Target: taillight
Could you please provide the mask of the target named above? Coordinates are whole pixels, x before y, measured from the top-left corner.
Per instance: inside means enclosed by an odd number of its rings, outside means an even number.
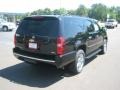
[[[65,41],[63,37],[58,37],[57,40],[57,53],[58,55],[62,55],[64,52],[64,45]]]
[[[16,33],[14,36],[14,44],[16,47]]]

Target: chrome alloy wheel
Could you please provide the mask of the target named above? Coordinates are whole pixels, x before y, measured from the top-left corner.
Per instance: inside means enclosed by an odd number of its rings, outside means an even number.
[[[83,53],[79,53],[78,51],[76,59],[76,68],[78,72],[81,72],[83,68],[85,61],[84,54]]]

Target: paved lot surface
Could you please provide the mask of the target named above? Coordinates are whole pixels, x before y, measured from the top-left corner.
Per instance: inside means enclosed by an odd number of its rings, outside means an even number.
[[[14,57],[12,53],[13,42],[13,38],[14,32],[0,32],[0,90],[39,90],[43,89],[48,90],[120,90],[120,25],[119,27],[115,29],[111,29],[107,30],[109,38],[108,49],[108,50],[107,54],[103,55],[99,55],[95,57],[88,61],[87,62],[82,73],[74,76],[69,73],[66,71],[58,70],[54,67],[49,65],[43,64],[38,65],[40,66],[34,66],[30,65],[18,60],[15,58]]]

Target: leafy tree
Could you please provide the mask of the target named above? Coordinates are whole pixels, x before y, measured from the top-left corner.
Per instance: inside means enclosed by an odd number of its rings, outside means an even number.
[[[107,14],[108,10],[106,6],[102,4],[93,4],[92,7],[89,12],[89,17],[93,18],[98,20],[105,21],[107,17]]]
[[[60,10],[59,9],[55,9],[53,12],[54,15],[60,15]]]
[[[88,10],[84,5],[80,5],[78,9],[76,11],[76,15],[85,16],[89,15],[88,14]]]
[[[53,13],[52,12],[49,8],[45,8],[43,12],[44,12],[45,15],[49,15]]]
[[[61,9],[55,9],[53,12],[54,15],[66,15],[67,14],[67,10],[63,8],[59,8]]]
[[[44,10],[41,9],[31,12],[31,15],[50,15],[52,13],[50,9],[49,8],[45,8]]]
[[[37,15],[43,15],[44,14],[44,10],[40,9],[38,10],[37,11]]]
[[[74,10],[68,10],[67,13],[69,15],[76,15],[76,11]]]
[[[117,13],[117,12],[115,7],[110,7],[112,8],[109,8],[108,12],[110,16],[110,18],[116,19]]]
[[[30,14],[33,15],[37,15],[38,14],[37,11],[34,11]]]
[[[117,7],[116,9],[117,13],[116,18],[118,21],[119,23],[120,21],[120,7]]]

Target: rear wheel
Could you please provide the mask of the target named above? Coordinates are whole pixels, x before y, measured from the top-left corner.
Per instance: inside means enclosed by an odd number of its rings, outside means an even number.
[[[77,74],[81,72],[83,68],[85,61],[85,54],[83,50],[81,49],[79,50],[78,50],[76,54],[75,61],[71,63],[68,67],[69,70],[75,74]]]

